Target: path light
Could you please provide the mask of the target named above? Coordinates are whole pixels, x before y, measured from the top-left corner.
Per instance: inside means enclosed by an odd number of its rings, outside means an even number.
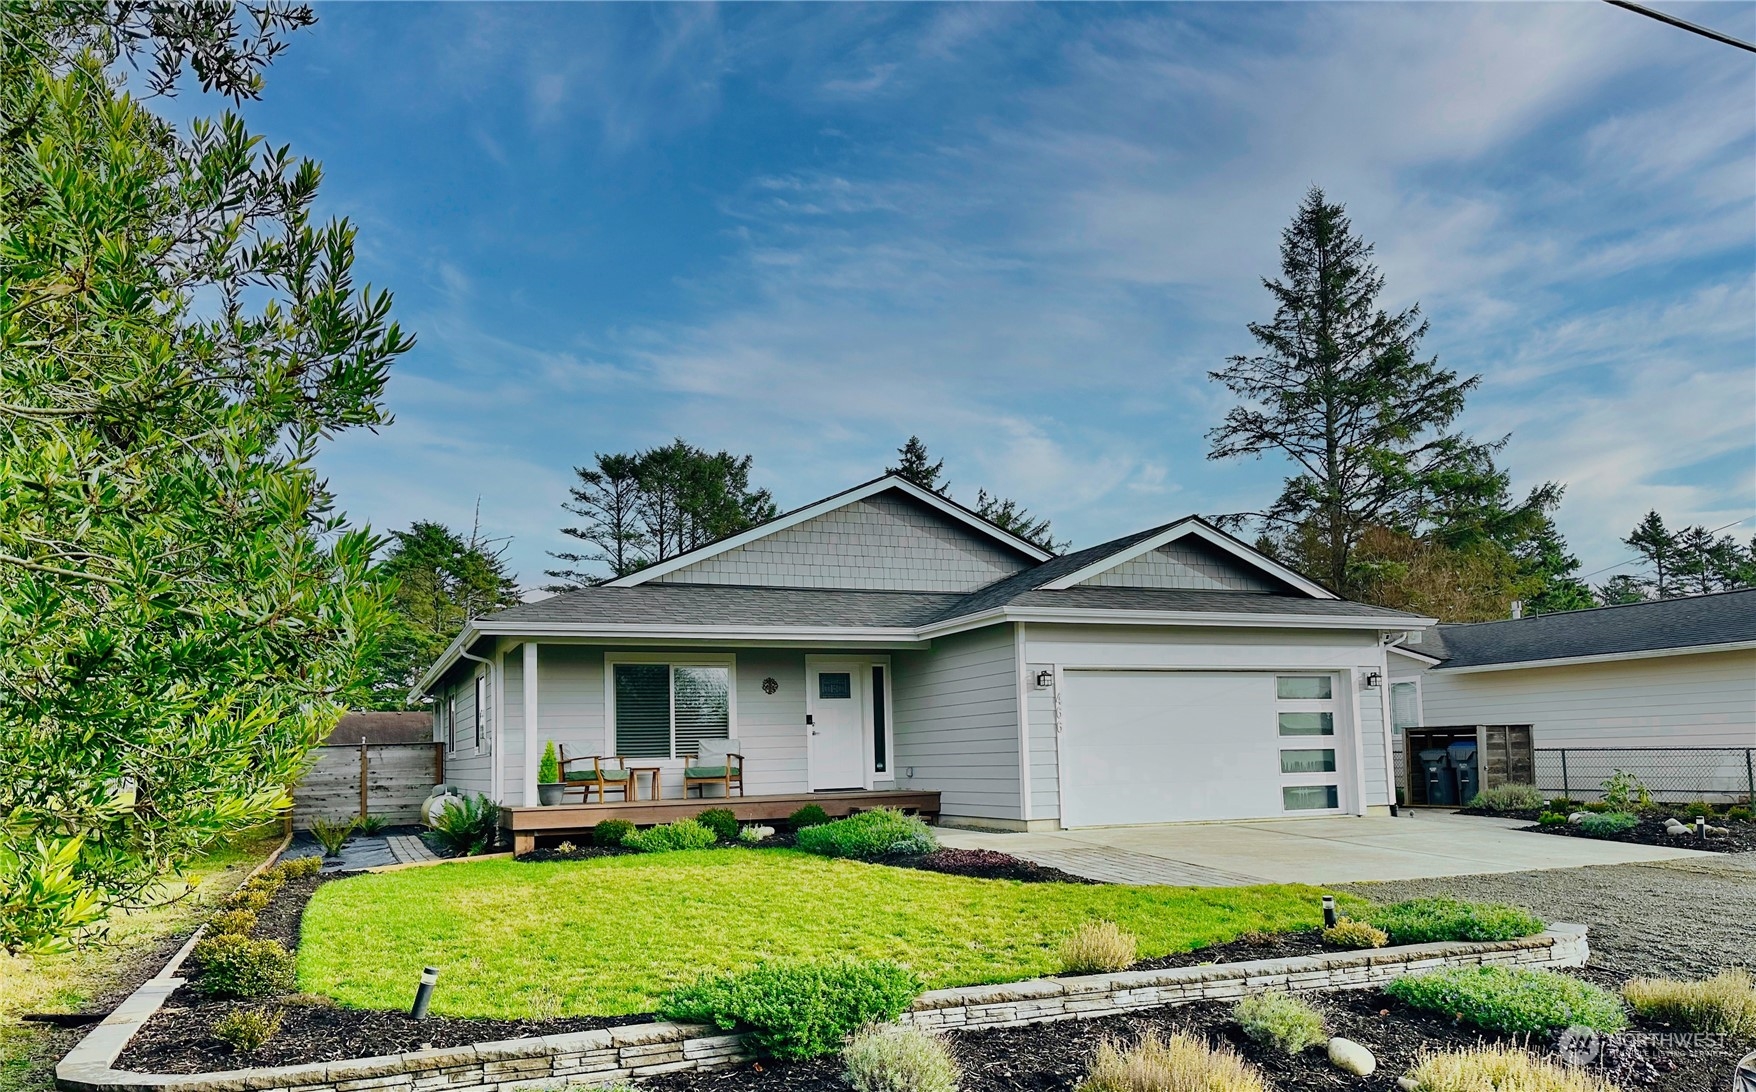
[[[1703,815],[1697,815],[1695,824],[1698,837],[1705,838],[1707,831],[1707,818]]]
[[[1322,900],[1322,909],[1325,928],[1334,928],[1338,922],[1335,898],[1330,895],[1323,895]]]
[[[424,1020],[427,1014],[431,996],[437,981],[438,967],[426,966],[422,971],[416,996],[410,1014],[412,1019],[417,1021]]]

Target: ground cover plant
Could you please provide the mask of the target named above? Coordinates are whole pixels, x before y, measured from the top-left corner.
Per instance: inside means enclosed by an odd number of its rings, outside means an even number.
[[[957,1063],[944,1039],[929,1031],[909,1025],[885,1023],[870,1026],[855,1034],[842,1052],[843,1077],[854,1092],[956,1092],[959,1074]]]
[[[1587,1027],[1610,1034],[1627,1027],[1627,1018],[1619,998],[1600,987],[1558,972],[1493,966],[1454,967],[1398,979],[1388,985],[1385,992],[1417,1008],[1454,1015],[1461,1023],[1503,1034],[1535,1033],[1571,1027]]]
[[[1494,1046],[1474,1050],[1437,1053],[1423,1060],[1408,1076],[1415,1082],[1416,1092],[1567,1092],[1620,1092],[1615,1085],[1577,1068],[1557,1064],[1512,1047]]]
[[[1262,990],[1245,996],[1233,1007],[1233,1015],[1247,1036],[1259,1043],[1270,1045],[1286,1054],[1296,1054],[1327,1041],[1328,1034],[1323,1014],[1305,1000],[1281,990]]]
[[[1388,933],[1366,922],[1348,919],[1339,921],[1335,926],[1324,929],[1322,935],[1324,941],[1333,946],[1350,949],[1381,948],[1389,942]]]
[[[1637,816],[1625,812],[1614,811],[1602,813],[1590,813],[1583,815],[1577,825],[1583,833],[1596,837],[1603,837],[1626,832],[1635,828],[1639,821]]]
[[[688,818],[634,832],[623,837],[621,845],[647,853],[665,853],[706,848],[714,845],[718,839],[714,831],[695,819]]]
[[[765,1052],[782,1059],[810,1058],[838,1051],[856,1031],[872,1023],[895,1020],[924,989],[922,982],[914,973],[886,960],[838,960],[834,961],[761,963],[750,969],[717,976],[706,976],[665,996],[658,1009],[668,1019],[686,1022],[710,1022],[726,1030],[744,1029]]]
[[[1393,944],[1405,944],[1450,941],[1496,941],[1536,935],[1546,926],[1541,919],[1523,909],[1503,904],[1470,902],[1446,897],[1431,897],[1406,900],[1374,909],[1365,917],[1369,923],[1387,933]]]
[[[1703,981],[1687,982],[1661,978],[1637,978],[1624,984],[1623,995],[1635,1012],[1646,1018],[1672,1024],[1693,1031],[1756,1039],[1756,981],[1748,970],[1733,967]]]
[[[441,1015],[521,1018],[529,1015],[533,997],[551,995],[556,1015],[616,1015],[651,1011],[663,995],[702,974],[734,971],[764,960],[889,959],[914,969],[930,988],[1023,979],[1059,971],[1059,942],[1080,925],[1095,918],[1112,921],[1139,937],[1141,956],[1150,957],[1228,941],[1244,933],[1314,929],[1320,922],[1320,890],[1298,885],[1209,888],[1147,887],[994,881],[824,858],[794,850],[714,849],[538,863],[499,859],[352,877],[320,886],[306,911],[298,955],[300,988],[359,1008],[402,1009],[424,964],[442,967],[432,1008]],[[1344,910],[1364,908],[1359,900],[1344,896]]]
[[[894,809],[878,808],[826,823],[812,825],[797,832],[797,844],[800,849],[827,856],[874,860],[892,856],[922,855],[935,851],[939,845],[929,826],[919,817],[906,815]]]
[[[1475,809],[1495,813],[1523,812],[1543,807],[1546,797],[1535,785],[1510,783],[1481,789],[1472,800],[1470,806]]]

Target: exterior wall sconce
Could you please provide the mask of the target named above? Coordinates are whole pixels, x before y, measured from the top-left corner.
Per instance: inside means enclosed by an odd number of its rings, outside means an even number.
[[[1052,670],[1042,670],[1037,673],[1035,677],[1035,684],[1038,689],[1048,689],[1053,686],[1054,676]]]
[[[1379,672],[1368,672],[1364,678],[1364,687],[1367,689],[1373,689],[1377,688],[1381,685],[1382,677]]]

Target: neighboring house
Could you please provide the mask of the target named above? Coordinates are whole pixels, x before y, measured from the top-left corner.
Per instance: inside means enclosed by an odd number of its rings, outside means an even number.
[[[1431,619],[1345,601],[1193,516],[1057,558],[940,496],[893,476],[867,483],[744,532],[605,584],[514,607],[470,623],[416,688],[435,700],[437,737],[447,742],[446,780],[513,805],[534,801],[538,752],[552,738],[571,755],[624,755],[661,768],[666,798],[680,797],[682,769],[702,738],[738,739],[750,795],[853,789],[931,789],[941,793],[942,820],[1014,828],[1365,813],[1390,803],[1385,646],[1431,624]]]
[[[1531,724],[1536,748],[1756,748],[1756,589],[1751,589],[1483,623],[1440,625],[1402,643],[1391,657],[1393,721],[1397,728],[1420,725]],[[1589,785],[1605,770],[1631,761],[1608,754],[1597,764],[1578,759],[1577,782]],[[1744,757],[1730,754],[1725,759],[1733,787],[1745,783]]]

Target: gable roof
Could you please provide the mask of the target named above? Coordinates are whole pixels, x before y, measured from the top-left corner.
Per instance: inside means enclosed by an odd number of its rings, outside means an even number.
[[[1434,671],[1469,671],[1704,651],[1722,648],[1756,647],[1756,588],[1482,623],[1440,625],[1428,633],[1415,651],[1442,659]]]
[[[641,586],[656,578],[711,558],[835,510],[887,491],[898,491],[1034,562],[1041,562],[1054,558],[1054,554],[1001,528],[977,513],[935,492],[925,489],[898,475],[885,475],[813,503],[779,515],[764,523],[608,582],[603,586],[618,588]]]
[[[1067,589],[1179,539],[1196,538],[1302,592],[1315,598],[1336,599],[1335,593],[1293,571],[1194,515],[1154,529],[1108,543],[1085,552],[1097,554],[1089,562],[1037,585],[1050,590]]]

